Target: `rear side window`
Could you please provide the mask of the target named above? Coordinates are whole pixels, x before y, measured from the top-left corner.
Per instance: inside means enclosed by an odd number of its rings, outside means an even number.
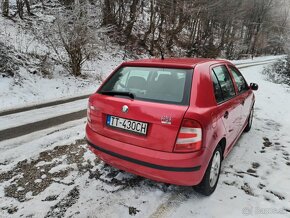
[[[229,67],[231,71],[235,81],[237,85],[238,91],[238,93],[241,93],[248,90],[249,88],[244,78],[240,72],[235,68],[233,66],[229,66]]]
[[[211,73],[212,75],[213,84],[217,103],[219,103],[221,102],[229,99],[236,95],[235,90],[233,83],[233,82],[227,69],[224,65],[220,65],[222,66],[215,67],[213,68]]]
[[[223,97],[221,88],[217,79],[216,75],[212,72],[212,77],[214,89],[215,96],[216,100],[218,103],[223,101]]]
[[[135,99],[154,102],[174,104],[183,105],[189,105],[189,101],[191,88],[191,84],[193,69],[182,69],[160,68],[138,67],[123,67],[118,70],[101,88],[98,93],[107,92],[129,92],[134,94]]]

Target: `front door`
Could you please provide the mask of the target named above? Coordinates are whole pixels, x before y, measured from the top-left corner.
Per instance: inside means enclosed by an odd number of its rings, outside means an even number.
[[[218,107],[217,107],[219,115],[218,115],[222,120],[224,124],[226,131],[227,143],[226,148],[228,151],[235,140],[239,132],[241,123],[241,112],[242,108],[240,107],[240,103],[236,97],[236,93],[235,89],[234,84],[227,68],[225,65],[219,65],[212,68],[212,77],[214,85],[216,101],[217,101]]]
[[[236,87],[238,94],[238,100],[241,107],[241,124],[240,128],[241,132],[243,127],[244,128],[248,120],[248,116],[249,116],[252,105],[252,101],[251,97],[253,97],[253,96],[250,91],[249,87],[246,81],[238,69],[231,65],[228,65],[230,72],[231,72],[236,85]]]

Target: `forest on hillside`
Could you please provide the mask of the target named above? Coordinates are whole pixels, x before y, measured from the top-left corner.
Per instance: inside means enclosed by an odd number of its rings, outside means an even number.
[[[213,57],[222,56],[230,59],[237,58],[245,54],[257,55],[266,54],[280,54],[284,52],[284,46],[286,42],[289,8],[285,7],[285,2],[274,0],[212,0],[208,1],[200,0],[152,0],[144,1],[138,0],[128,1],[120,0],[116,1],[104,0],[102,8],[103,13],[102,20],[102,25],[113,25],[118,32],[122,32],[124,38],[119,41],[125,44],[134,42],[139,46],[144,47],[151,55],[155,54],[157,48],[160,46],[173,56],[174,47],[180,47],[186,50],[186,55],[190,57],[192,56]],[[140,25],[147,27],[140,29]]]
[[[42,0],[2,0],[1,9],[2,16],[15,21],[22,20],[23,22],[37,20],[36,10],[52,11],[56,19],[45,25],[44,31],[37,31],[38,38],[47,44],[60,60],[67,60],[62,64],[75,75],[80,75],[83,63],[98,54],[98,46],[107,42],[107,38],[110,42],[117,43],[127,50],[138,55],[143,54],[151,56],[159,56],[162,51],[166,57],[201,57],[237,59],[263,55],[286,54],[289,37],[289,1],[284,0],[165,0]]]

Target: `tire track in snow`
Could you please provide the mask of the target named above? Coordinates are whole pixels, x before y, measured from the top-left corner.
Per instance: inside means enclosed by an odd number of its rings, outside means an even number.
[[[173,212],[175,210],[182,204],[189,199],[196,198],[198,198],[199,194],[195,192],[194,191],[192,187],[182,187],[178,189],[178,192],[173,193],[169,195],[166,201],[159,205],[155,211],[150,215],[150,218],[157,218],[168,217],[172,211]]]

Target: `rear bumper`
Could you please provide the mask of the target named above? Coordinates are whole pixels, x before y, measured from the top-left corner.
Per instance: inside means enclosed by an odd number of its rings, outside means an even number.
[[[203,150],[199,152],[191,153],[171,153],[158,151],[140,147],[118,141],[101,135],[95,132],[87,125],[86,130],[86,136],[88,141],[89,149],[104,161],[110,165],[128,172],[142,176],[156,181],[179,185],[189,186],[196,185],[200,183],[204,174],[207,164],[204,164],[203,158],[206,150]]]

